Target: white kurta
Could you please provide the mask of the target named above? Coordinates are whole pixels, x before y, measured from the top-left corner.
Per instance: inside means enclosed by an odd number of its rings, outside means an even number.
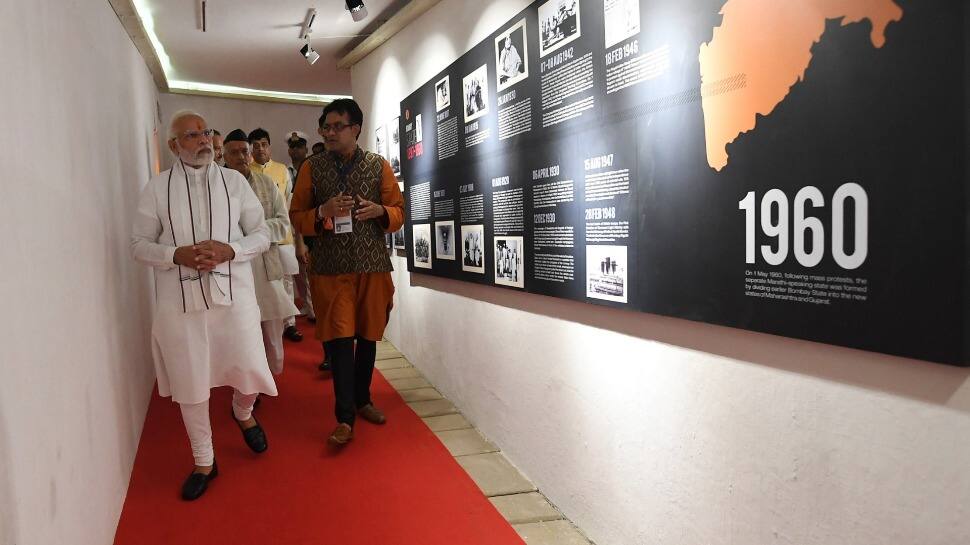
[[[252,261],[256,297],[260,309],[262,321],[281,320],[299,314],[292,297],[287,294],[282,277],[270,280],[265,261],[262,257]],[[275,252],[279,255],[283,248],[277,244],[286,239],[291,230],[287,203],[270,178],[253,172],[248,183],[258,194],[266,195],[271,202],[264,203],[263,208],[269,236],[272,244],[266,253]],[[287,248],[293,248],[292,244]]]
[[[152,332],[154,360],[160,396],[170,396],[178,403],[195,404],[208,400],[210,387],[229,385],[245,394],[260,393],[277,396],[277,390],[266,360],[250,261],[269,247],[269,237],[262,206],[246,180],[236,171],[219,167],[213,163],[201,169],[184,168],[179,164],[153,178],[143,190],[133,228],[132,249],[135,259],[153,267],[155,273],[156,305]],[[236,253],[232,262],[221,267],[228,275],[202,273],[175,265],[174,254],[177,247],[211,239],[229,243]]]

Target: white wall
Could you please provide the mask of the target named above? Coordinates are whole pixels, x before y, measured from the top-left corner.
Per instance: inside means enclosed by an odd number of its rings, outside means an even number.
[[[0,543],[7,545],[103,545],[111,543],[124,498],[154,378],[150,358],[149,329],[151,305],[149,272],[132,261],[128,249],[132,216],[138,193],[149,177],[157,92],[146,67],[106,0],[0,2],[0,64],[4,72],[0,101],[4,106],[0,143],[5,165],[2,172],[0,278],[0,480]]]
[[[308,149],[316,142],[323,141],[317,133],[318,119],[322,111],[322,107],[225,98],[167,93],[161,93],[159,97],[164,133],[167,133],[169,123],[172,115],[182,109],[194,110],[205,117],[209,127],[217,129],[224,135],[237,128],[244,130],[247,134],[259,126],[270,132],[272,159],[290,166],[291,161],[287,153],[286,139],[292,131],[301,131],[308,136]],[[165,148],[162,164],[164,169],[169,168],[174,157]]]
[[[407,273],[404,260],[395,257],[396,308],[386,336],[599,545],[796,543],[800,545],[965,544],[970,534],[970,371],[956,368],[651,315],[634,313]],[[362,144],[373,149],[373,128],[398,115],[398,102],[530,3],[526,0],[467,1],[445,0],[352,69],[353,90],[368,119]]]

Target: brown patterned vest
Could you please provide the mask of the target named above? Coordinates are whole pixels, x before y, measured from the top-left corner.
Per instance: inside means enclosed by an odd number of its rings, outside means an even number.
[[[310,266],[310,274],[329,275],[360,273],[389,272],[393,270],[386,248],[384,231],[376,219],[361,221],[353,220],[353,233],[337,235],[331,230],[324,230],[316,240]],[[319,206],[342,191],[376,203],[381,204],[381,176],[383,168],[383,160],[379,155],[362,150],[358,147],[350,165],[344,165],[331,153],[321,153],[310,156],[306,161],[310,164],[314,207]]]

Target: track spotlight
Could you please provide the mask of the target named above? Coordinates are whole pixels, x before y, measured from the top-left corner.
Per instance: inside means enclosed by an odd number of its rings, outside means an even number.
[[[301,53],[305,58],[310,65],[312,65],[321,57],[318,53],[311,48],[311,47],[308,41],[300,50]]]
[[[354,21],[358,22],[366,18],[368,14],[367,9],[362,0],[346,0],[347,9],[349,10]]]
[[[316,10],[310,7],[306,16],[301,30],[300,37],[301,40],[307,40],[309,36],[312,31],[312,24],[314,23],[316,15]]]

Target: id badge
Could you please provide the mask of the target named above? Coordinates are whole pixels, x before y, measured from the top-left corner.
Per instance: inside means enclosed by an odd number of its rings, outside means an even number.
[[[348,215],[346,216],[339,216],[335,217],[334,226],[334,230],[335,234],[347,234],[352,233],[353,229],[353,223],[352,216]]]

